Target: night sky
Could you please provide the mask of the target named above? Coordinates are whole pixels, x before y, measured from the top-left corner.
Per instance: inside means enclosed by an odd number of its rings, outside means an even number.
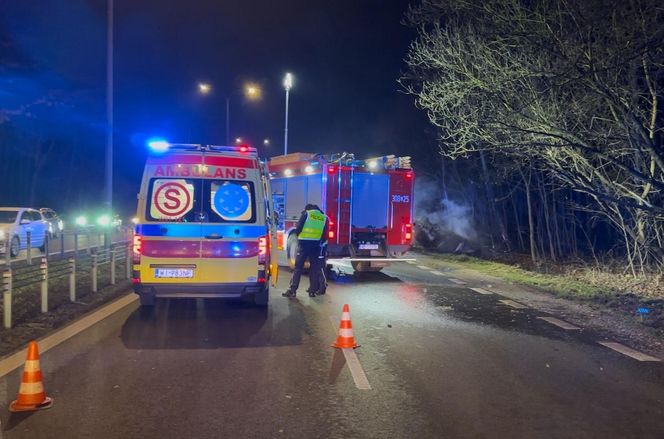
[[[413,97],[402,94],[396,80],[405,69],[403,58],[416,32],[400,24],[409,1],[235,1],[115,0],[115,187],[117,204],[133,204],[145,157],[144,140],[150,136],[162,136],[171,141],[225,144],[225,97],[231,96],[231,138],[239,136],[260,149],[261,156],[276,155],[283,149],[284,107],[283,76],[288,70],[296,76],[290,98],[289,151],[355,152],[362,156],[391,153],[405,155],[417,150],[434,150],[435,142],[424,113],[414,107]],[[103,173],[105,102],[105,2],[97,0],[23,0],[19,2],[3,1],[0,7],[0,30],[5,58],[0,73],[0,108],[10,108],[40,93],[34,90],[23,93],[15,84],[26,77],[34,88],[63,90],[69,104],[63,110],[77,134],[100,177]],[[248,80],[261,84],[264,98],[259,102],[247,102],[242,95],[242,84]],[[211,83],[214,91],[208,97],[197,94],[196,85],[200,80]],[[271,139],[271,149],[263,149],[262,138]],[[419,158],[425,162],[433,153]]]

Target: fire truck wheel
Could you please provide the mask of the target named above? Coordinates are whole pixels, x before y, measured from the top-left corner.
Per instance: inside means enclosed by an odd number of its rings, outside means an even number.
[[[287,254],[288,264],[291,270],[294,270],[295,266],[295,262],[298,248],[298,243],[297,236],[293,233],[289,235],[287,242]]]

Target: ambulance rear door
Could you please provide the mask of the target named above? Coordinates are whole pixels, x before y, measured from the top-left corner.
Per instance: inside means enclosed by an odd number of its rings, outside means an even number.
[[[267,233],[263,201],[261,197],[262,184],[258,162],[255,157],[232,154],[205,153],[204,158],[204,169],[200,205],[201,238],[198,281],[208,284],[242,284],[259,282],[258,270],[261,241],[266,245]]]

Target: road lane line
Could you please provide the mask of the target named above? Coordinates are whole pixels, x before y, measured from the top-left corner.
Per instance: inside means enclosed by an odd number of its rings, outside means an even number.
[[[372,390],[364,371],[354,350],[349,348],[347,349],[341,349],[344,355],[356,387],[361,390]],[[330,320],[335,330],[335,334],[338,334],[339,319],[333,316],[330,316]]]
[[[417,265],[417,268],[419,268],[423,270],[431,270],[431,268],[425,266],[419,265]]]
[[[72,337],[80,333],[125,307],[138,301],[138,296],[133,293],[130,293],[88,314],[59,330],[43,338],[38,340],[40,353],[43,354],[50,349],[62,343]],[[0,378],[4,376],[23,365],[27,352],[27,347],[13,354],[0,360]]]
[[[437,270],[431,270],[431,273],[435,275],[441,276],[445,276],[443,275],[445,274]]]
[[[598,344],[602,345],[608,348],[642,362],[648,361],[655,362],[661,362],[661,359],[642,353],[619,343],[615,342],[598,342]]]
[[[583,329],[579,327],[571,324],[565,321],[552,317],[536,317],[541,320],[542,320],[559,327],[566,330],[580,330]]]
[[[479,287],[475,287],[477,288],[470,288],[471,290],[480,294],[486,295],[490,295],[494,294],[493,292]]]
[[[417,264],[416,263],[415,261],[404,261],[407,263],[413,265]]]
[[[520,303],[510,300],[505,299],[503,300],[498,301],[503,304],[511,307],[517,309],[527,309],[527,306],[524,305]]]
[[[456,284],[461,285],[465,285],[468,284],[464,281],[454,278],[449,278],[448,280]]]
[[[355,349],[345,348],[342,351],[350,370],[352,376],[354,381],[357,388],[361,390],[372,390],[364,371],[354,350]]]

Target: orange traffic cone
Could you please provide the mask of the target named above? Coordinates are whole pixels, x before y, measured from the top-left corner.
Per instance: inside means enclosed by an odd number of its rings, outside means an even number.
[[[351,318],[350,319],[349,305],[345,304],[342,311],[342,317],[340,323],[340,327],[337,339],[335,343],[331,345],[336,348],[355,348],[359,346],[355,341],[353,334]]]
[[[36,340],[29,343],[28,351],[17,399],[10,404],[9,411],[16,412],[31,411],[49,408],[53,405],[53,399],[45,395],[40,367],[38,346]]]

